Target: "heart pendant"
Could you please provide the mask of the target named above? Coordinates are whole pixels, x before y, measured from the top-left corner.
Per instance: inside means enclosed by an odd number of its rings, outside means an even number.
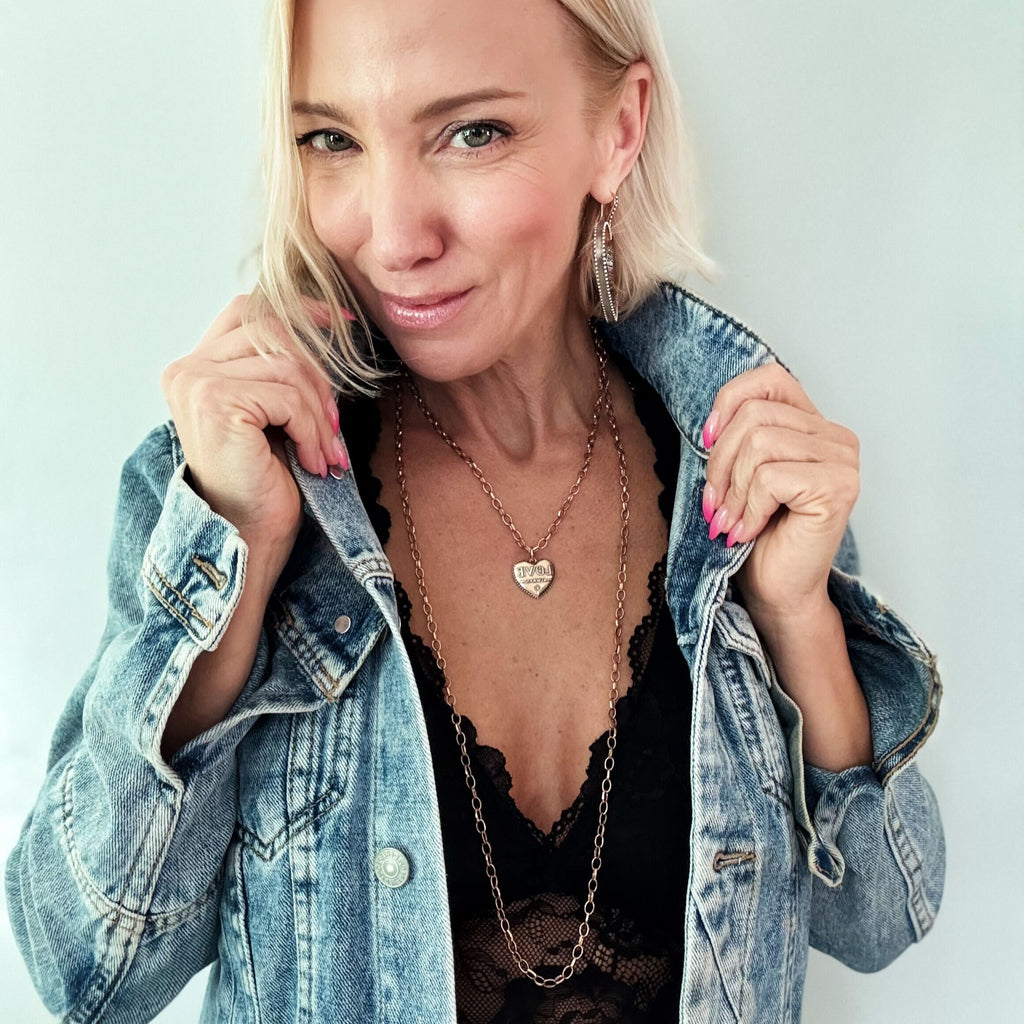
[[[546,559],[540,559],[534,563],[523,561],[516,563],[513,568],[513,573],[515,581],[524,592],[535,598],[540,598],[554,580],[554,571],[552,563]]]

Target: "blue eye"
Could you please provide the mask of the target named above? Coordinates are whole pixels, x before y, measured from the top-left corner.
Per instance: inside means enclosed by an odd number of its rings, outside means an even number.
[[[307,147],[321,154],[328,154],[345,152],[352,148],[354,144],[351,138],[343,133],[333,130],[319,130],[304,134],[295,140],[299,147]]]
[[[456,129],[451,137],[451,145],[455,148],[480,149],[489,145],[495,140],[495,136],[504,136],[506,133],[496,125],[488,122],[480,122],[465,125]]]

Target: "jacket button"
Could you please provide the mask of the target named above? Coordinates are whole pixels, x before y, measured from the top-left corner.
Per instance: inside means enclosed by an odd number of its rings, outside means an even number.
[[[351,618],[346,615],[341,615],[334,621],[334,628],[338,634],[343,634],[347,633],[351,626]]]
[[[388,847],[380,850],[377,854],[374,861],[374,871],[379,881],[390,888],[399,888],[405,884],[409,876],[409,863],[407,858],[400,850]]]

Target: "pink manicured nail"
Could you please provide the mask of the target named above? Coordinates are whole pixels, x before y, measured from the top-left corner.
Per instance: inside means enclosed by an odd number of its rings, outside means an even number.
[[[728,516],[728,509],[723,505],[713,517],[710,525],[709,534],[709,539],[715,539],[722,531],[725,527],[725,523]]]
[[[702,513],[706,522],[710,524],[715,509],[714,490],[710,483],[707,483],[704,490],[702,505]]]
[[[726,546],[730,547],[742,538],[743,525],[743,521],[741,518],[732,528],[727,535]]]
[[[332,397],[328,409],[333,431],[336,433],[340,430],[340,414],[336,403]]]
[[[353,322],[356,320],[355,315],[349,310],[345,308],[342,308],[341,311],[343,318],[348,321]]]
[[[717,428],[719,420],[719,414],[717,410],[711,413],[703,428],[702,440],[706,448],[710,448],[715,439],[715,432]]]
[[[332,445],[332,450],[334,457],[334,462],[340,465],[346,472],[349,468],[349,462],[347,454],[344,447],[339,439],[335,438]]]

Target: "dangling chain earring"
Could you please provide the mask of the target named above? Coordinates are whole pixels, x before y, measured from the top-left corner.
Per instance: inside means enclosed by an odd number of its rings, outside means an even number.
[[[593,252],[595,280],[604,319],[609,322],[617,322],[618,312],[612,289],[612,279],[614,271],[614,259],[612,223],[619,201],[617,192],[614,197],[608,217],[604,219],[604,204],[602,204],[599,216],[594,225],[593,234]]]

